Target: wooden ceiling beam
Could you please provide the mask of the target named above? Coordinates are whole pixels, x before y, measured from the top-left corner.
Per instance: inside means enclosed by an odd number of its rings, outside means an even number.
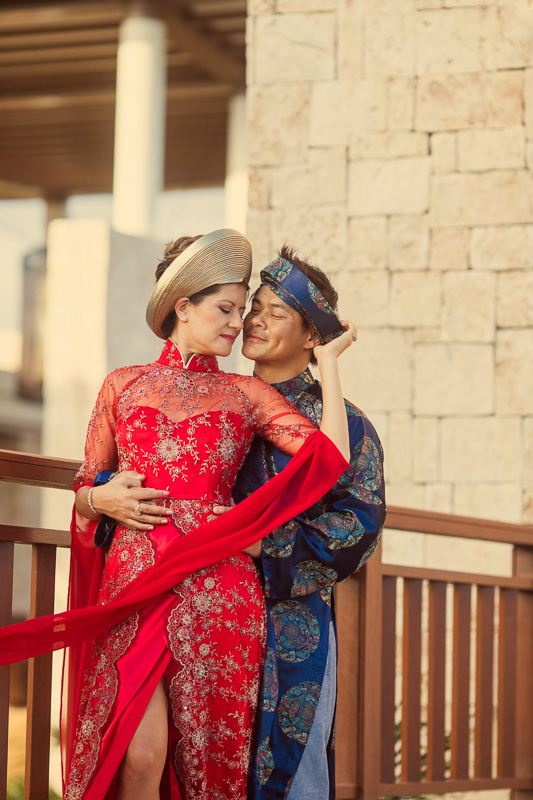
[[[82,60],[87,61],[100,58],[116,58],[118,47],[118,42],[102,43],[80,44],[73,46],[65,46],[49,48],[33,48],[29,50],[12,50],[2,53],[2,65],[9,64],[25,64],[40,68],[41,64],[48,62],[78,61]]]
[[[181,49],[185,50],[191,54],[203,71],[218,82],[227,83],[235,87],[242,87],[245,82],[245,65],[235,58],[231,52],[219,46],[207,33],[201,32],[197,25],[185,18],[184,14],[176,8],[166,7],[166,19],[168,30],[168,38]]]
[[[118,42],[118,25],[101,27],[85,28],[70,30],[30,31],[23,34],[14,34],[0,35],[0,49],[3,53],[13,50],[25,50],[40,47],[58,47],[68,45],[110,42]]]
[[[62,109],[75,109],[98,106],[114,106],[115,100],[115,92],[110,90],[99,91],[75,92],[61,94],[37,95],[10,98],[0,97],[0,113],[15,112],[29,112],[56,111]],[[170,86],[167,90],[167,103],[202,100],[207,101],[211,99],[230,97],[234,88],[229,85],[219,84],[215,85],[207,83],[190,84],[186,85]]]
[[[191,13],[195,16],[200,17],[213,17],[227,15],[242,15],[246,16],[247,11],[246,0],[199,0],[191,4]]]
[[[30,9],[23,9],[6,8],[0,9],[0,29],[3,33],[33,30],[69,28],[74,29],[80,27],[92,27],[96,25],[117,24],[125,17],[126,7],[124,0],[101,0],[93,2],[74,2],[54,3],[43,5],[36,5]]]

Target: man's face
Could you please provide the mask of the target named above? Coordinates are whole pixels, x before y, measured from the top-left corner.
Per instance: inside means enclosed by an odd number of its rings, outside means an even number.
[[[243,342],[242,352],[245,357],[260,363],[275,363],[288,362],[300,358],[306,353],[312,351],[312,336],[302,323],[302,318],[298,313],[274,294],[271,289],[263,284],[253,297],[251,309],[244,319]]]

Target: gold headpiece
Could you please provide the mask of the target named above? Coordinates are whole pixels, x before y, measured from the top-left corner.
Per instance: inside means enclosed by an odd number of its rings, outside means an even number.
[[[189,297],[202,290],[217,284],[248,282],[251,274],[252,264],[252,249],[249,241],[238,231],[230,229],[221,229],[202,236],[186,248],[167,268],[158,280],[149,299],[146,314],[147,324],[159,338],[166,338],[162,328],[164,321],[172,310],[177,299],[181,297]]]

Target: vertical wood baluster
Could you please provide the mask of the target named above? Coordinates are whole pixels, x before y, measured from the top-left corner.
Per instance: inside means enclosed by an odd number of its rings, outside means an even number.
[[[427,771],[426,776],[428,780],[443,780],[445,775],[445,688],[446,592],[447,585],[443,582],[429,582],[428,646],[428,738]]]
[[[405,781],[419,781],[421,776],[420,732],[421,724],[421,626],[422,580],[405,579],[404,584],[403,645],[402,678],[402,715],[401,728],[402,760],[401,779]]]

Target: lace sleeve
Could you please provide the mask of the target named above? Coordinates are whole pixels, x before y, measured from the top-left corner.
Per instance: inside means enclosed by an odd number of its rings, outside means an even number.
[[[284,452],[294,456],[309,436],[316,433],[317,429],[309,419],[301,414],[294,405],[271,386],[258,378],[247,378],[241,387],[248,397],[254,408],[254,433],[271,442]]]
[[[118,465],[117,447],[115,442],[117,389],[114,379],[114,372],[106,378],[99,393],[89,421],[85,445],[85,455],[84,460],[74,479],[73,488],[76,492],[82,485],[92,485],[94,479],[101,470],[116,470]]]

